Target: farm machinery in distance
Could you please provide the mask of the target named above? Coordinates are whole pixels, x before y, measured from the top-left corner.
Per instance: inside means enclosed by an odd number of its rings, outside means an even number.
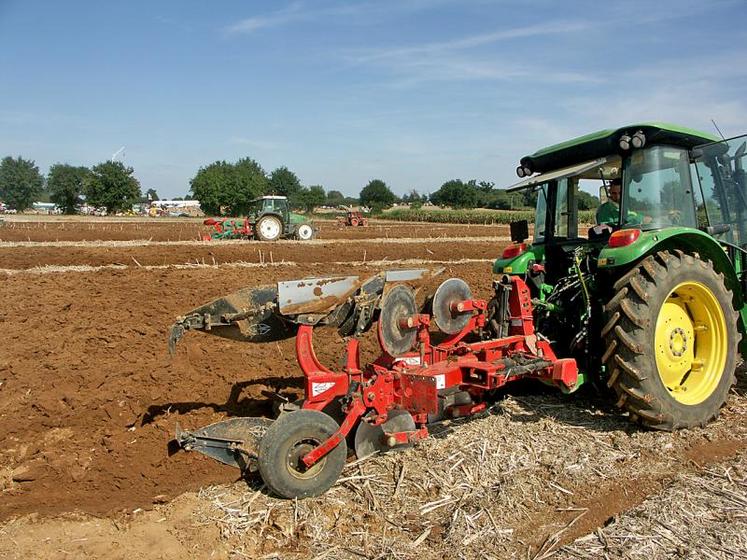
[[[345,216],[337,216],[337,222],[339,227],[368,227],[368,219],[361,211],[347,210]]]
[[[351,439],[357,457],[409,446],[428,435],[428,425],[441,419],[471,416],[483,410],[497,397],[496,392],[515,380],[532,378],[571,394],[587,382],[616,394],[617,403],[635,423],[662,430],[702,426],[717,416],[735,380],[736,354],[746,321],[747,189],[743,160],[747,151],[745,138],[721,141],[704,133],[670,125],[647,123],[596,133],[553,146],[521,159],[517,189],[533,189],[538,196],[533,243],[526,221],[511,224],[511,243],[493,265],[492,295],[487,299],[475,298],[464,280],[446,279],[419,307],[415,296],[441,272],[426,269],[385,271],[364,280],[357,276],[310,278],[239,290],[179,316],[171,331],[170,350],[191,329],[247,342],[266,342],[294,336],[297,361],[305,379],[303,400],[282,405],[277,418],[231,418],[191,432],[176,428],[179,445],[245,470],[257,470],[271,492],[286,498],[314,496],[328,490],[342,471]],[[623,190],[607,221],[579,234],[578,197],[579,179],[618,180]],[[331,369],[318,361],[312,342],[315,328],[332,327],[347,341],[341,367]],[[374,327],[382,353],[369,364],[360,365],[359,336]]]
[[[303,216],[290,212],[287,198],[283,196],[264,196],[253,200],[245,218],[207,218],[202,223],[212,229],[211,233],[203,235],[203,240],[228,239],[257,239],[263,241],[274,241],[281,238],[293,238],[301,240],[308,240],[313,238],[315,231],[312,222]]]

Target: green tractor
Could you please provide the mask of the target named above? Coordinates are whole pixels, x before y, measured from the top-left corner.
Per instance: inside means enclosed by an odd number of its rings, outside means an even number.
[[[313,238],[315,231],[313,224],[304,216],[290,212],[287,197],[283,196],[264,196],[252,200],[245,219],[237,218],[222,219],[208,218],[202,223],[212,228],[211,234],[205,236],[205,240],[224,239],[257,239],[263,241],[274,241],[281,238],[293,238],[301,240],[309,240]]]
[[[558,356],[576,358],[580,372],[578,387],[587,381],[614,390],[618,406],[627,411],[633,421],[654,429],[671,430],[704,425],[717,416],[734,382],[740,344],[747,320],[745,267],[747,256],[747,184],[744,167],[747,146],[746,137],[724,140],[700,131],[662,123],[642,123],[594,133],[545,148],[521,159],[517,173],[522,180],[509,190],[530,190],[536,198],[536,217],[531,244],[527,221],[511,223],[512,242],[493,265],[495,275],[521,275],[530,287],[539,337],[550,340]],[[578,206],[580,181],[600,183],[600,197],[607,200],[594,217],[580,221]],[[488,322],[499,330],[500,321]]]

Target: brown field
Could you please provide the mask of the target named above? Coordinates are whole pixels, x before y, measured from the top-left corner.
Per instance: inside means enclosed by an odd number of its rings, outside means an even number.
[[[207,233],[211,230],[202,224],[202,219],[160,219],[154,220],[143,218],[89,218],[82,220],[64,216],[45,217],[15,216],[6,218],[5,222],[0,224],[0,241],[26,241],[41,242],[54,241],[139,240],[162,241],[198,241],[203,233]],[[462,237],[509,236],[509,227],[501,225],[490,225],[411,223],[371,220],[369,226],[340,228],[333,220],[315,220],[319,239],[365,239]]]
[[[196,242],[200,221],[12,220],[0,225],[0,326],[0,558],[446,558],[578,558],[615,557],[642,546],[648,559],[680,556],[730,558],[747,542],[747,385],[743,372],[721,419],[706,428],[665,435],[636,429],[603,397],[591,391],[569,397],[523,385],[485,417],[453,426],[410,451],[369,460],[344,472],[344,479],[323,497],[294,503],[268,497],[256,481],[237,481],[238,472],[197,454],[173,453],[170,443],[176,424],[195,428],[231,415],[271,415],[266,389],[299,395],[301,385],[291,340],[269,345],[240,344],[200,334],[187,335],[173,359],[166,350],[168,328],[176,316],[227,291],[289,278],[340,273],[372,274],[386,267],[445,265],[448,275],[463,277],[480,297],[489,295],[491,262],[507,242],[508,227],[373,223],[372,227],[342,230],[325,221],[318,240],[311,243]],[[320,332],[317,348],[321,362],[336,364],[342,345],[334,333]],[[363,356],[373,356],[376,341],[370,335],[362,342]],[[683,495],[700,496],[706,496],[681,504]]]

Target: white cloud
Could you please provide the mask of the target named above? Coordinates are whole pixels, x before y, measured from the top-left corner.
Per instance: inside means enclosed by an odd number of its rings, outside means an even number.
[[[446,54],[515,39],[537,36],[545,36],[580,32],[588,29],[593,26],[590,22],[577,20],[579,21],[550,21],[527,26],[516,27],[445,41],[435,42],[405,47],[374,49],[351,54],[349,58],[352,62],[361,63],[379,61],[385,59],[402,59],[409,60],[436,54]]]
[[[310,13],[303,10],[304,5],[300,2],[293,2],[283,9],[267,14],[243,19],[227,27],[226,31],[232,34],[249,34],[261,29],[281,26],[295,21],[305,19],[309,17]]]
[[[233,145],[244,146],[254,149],[268,151],[284,149],[284,145],[278,142],[269,140],[248,138],[240,136],[234,136],[229,139],[228,142]]]

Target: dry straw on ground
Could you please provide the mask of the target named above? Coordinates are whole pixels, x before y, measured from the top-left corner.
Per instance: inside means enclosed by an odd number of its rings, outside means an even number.
[[[747,439],[747,401],[743,390],[734,395],[722,418],[707,428],[670,434],[638,430],[613,411],[598,407],[599,399],[553,395],[509,397],[478,419],[443,426],[416,448],[349,464],[335,487],[319,498],[285,502],[268,496],[260,482],[207,489],[201,495],[212,504],[203,511],[204,523],[217,523],[237,558],[510,558],[535,559],[596,553],[592,539],[560,549],[561,545],[596,528],[595,524],[617,514],[615,497],[632,489],[631,497],[619,505],[627,510],[645,499],[645,493],[636,501],[634,488],[642,481],[656,481],[657,490],[679,474],[697,481],[696,469],[685,457],[689,447],[726,437],[730,441]],[[709,482],[693,482],[694,491]]]
[[[577,540],[559,551],[557,558],[568,559],[605,559],[628,558],[632,560],[653,560],[675,558],[710,559],[734,559],[747,557],[747,453],[741,452],[735,461],[725,465],[714,465],[701,474],[683,474],[666,490],[647,500],[638,507],[622,515],[611,524]]]
[[[292,261],[267,261],[263,258],[262,262],[254,262],[236,261],[227,263],[213,264],[204,261],[180,264],[152,265],[142,265],[135,260],[133,265],[114,264],[98,265],[47,265],[24,269],[8,269],[0,268],[0,274],[14,275],[19,274],[50,274],[75,272],[84,273],[95,272],[103,270],[126,270],[131,269],[154,270],[209,268],[213,269],[228,268],[297,267],[300,263]],[[492,263],[494,259],[465,259],[443,260],[407,259],[393,259],[391,260],[354,261],[332,261],[318,264],[328,266],[363,267],[388,266],[418,266],[451,265],[482,263]],[[305,267],[318,263],[302,263]]]

